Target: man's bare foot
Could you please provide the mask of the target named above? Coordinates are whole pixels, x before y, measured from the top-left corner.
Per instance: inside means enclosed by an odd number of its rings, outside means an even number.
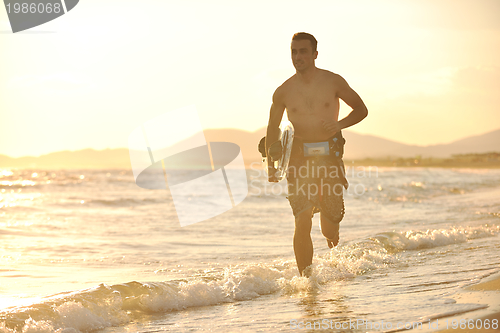
[[[338,233],[337,236],[335,239],[328,239],[328,238],[326,239],[328,246],[330,249],[338,245],[339,240]]]
[[[339,241],[339,235],[340,219],[338,222],[334,222],[327,216],[322,214],[321,217],[320,223],[321,229],[323,235],[326,239],[327,240],[327,244],[330,249],[338,245]]]
[[[330,249],[338,245],[339,241],[339,223],[333,223],[329,221],[325,221],[322,225],[322,232],[326,239],[327,243],[327,244]]]
[[[305,277],[309,278],[312,274],[312,265],[311,265],[307,267],[301,272],[301,276],[303,277]]]

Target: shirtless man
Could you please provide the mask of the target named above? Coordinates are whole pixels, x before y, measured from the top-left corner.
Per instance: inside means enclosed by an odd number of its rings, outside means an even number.
[[[290,165],[292,165],[294,157],[303,153],[297,151],[301,149],[295,147],[297,142],[326,142],[336,136],[343,140],[340,131],[359,122],[367,116],[367,108],[359,96],[347,83],[341,76],[315,66],[315,60],[318,54],[317,49],[317,41],[312,35],[302,32],[294,35],[291,44],[291,56],[296,73],[275,90],[273,97],[266,137],[266,153],[271,144],[279,139],[279,127],[285,108],[289,121],[293,124],[295,131],[295,136]],[[289,199],[295,218],[295,230],[293,240],[293,245],[298,268],[301,275],[309,275],[304,270],[312,264],[313,248],[311,237],[312,217],[315,212],[320,212],[320,217],[322,234],[326,237],[328,246],[332,248],[338,244],[339,238],[339,222],[343,219],[344,211],[342,193],[330,195],[326,193],[315,196],[316,202],[308,197],[292,194],[298,189],[293,187],[295,178],[291,178],[290,172],[288,176]],[[339,98],[353,109],[348,116],[338,121],[339,111]],[[270,172],[269,182],[276,181]],[[343,171],[343,163],[340,164]]]

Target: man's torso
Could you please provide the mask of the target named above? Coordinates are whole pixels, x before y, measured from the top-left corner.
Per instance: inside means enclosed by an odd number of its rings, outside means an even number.
[[[284,102],[290,122],[294,125],[295,135],[305,140],[314,141],[318,141],[325,140],[331,136],[324,128],[322,122],[324,120],[338,120],[339,108],[339,99],[336,93],[338,89],[336,82],[336,75],[330,72],[319,69],[313,79],[307,83],[301,82],[295,74],[280,87],[283,89]]]

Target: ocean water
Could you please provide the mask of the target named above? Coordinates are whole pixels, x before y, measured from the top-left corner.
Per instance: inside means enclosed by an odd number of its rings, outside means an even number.
[[[148,190],[137,187],[130,170],[0,170],[0,333],[56,332],[60,333],[97,332],[108,333],[139,332],[238,331],[247,332],[304,331],[345,326],[342,330],[356,332],[392,330],[399,323],[410,323],[473,311],[488,305],[457,303],[452,297],[460,288],[500,271],[500,170],[468,169],[354,167],[347,165],[347,177],[351,184],[345,195],[346,215],[341,224],[339,246],[330,251],[318,227],[319,217],[314,217],[312,235],[314,246],[313,272],[310,278],[299,277],[292,249],[293,217],[286,196],[285,183],[268,184],[259,168],[248,169],[249,193],[245,201],[231,210],[212,219],[181,228],[168,190]],[[362,325],[348,326],[352,321]]]

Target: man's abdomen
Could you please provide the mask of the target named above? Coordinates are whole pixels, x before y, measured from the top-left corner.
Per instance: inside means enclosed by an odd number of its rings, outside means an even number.
[[[323,126],[323,120],[332,119],[338,120],[338,111],[336,112],[333,110],[327,110],[329,111],[314,113],[300,113],[300,111],[292,112],[287,112],[288,118],[293,125],[295,130],[295,135],[302,138],[306,140],[316,141],[320,141],[328,138],[332,136]]]

